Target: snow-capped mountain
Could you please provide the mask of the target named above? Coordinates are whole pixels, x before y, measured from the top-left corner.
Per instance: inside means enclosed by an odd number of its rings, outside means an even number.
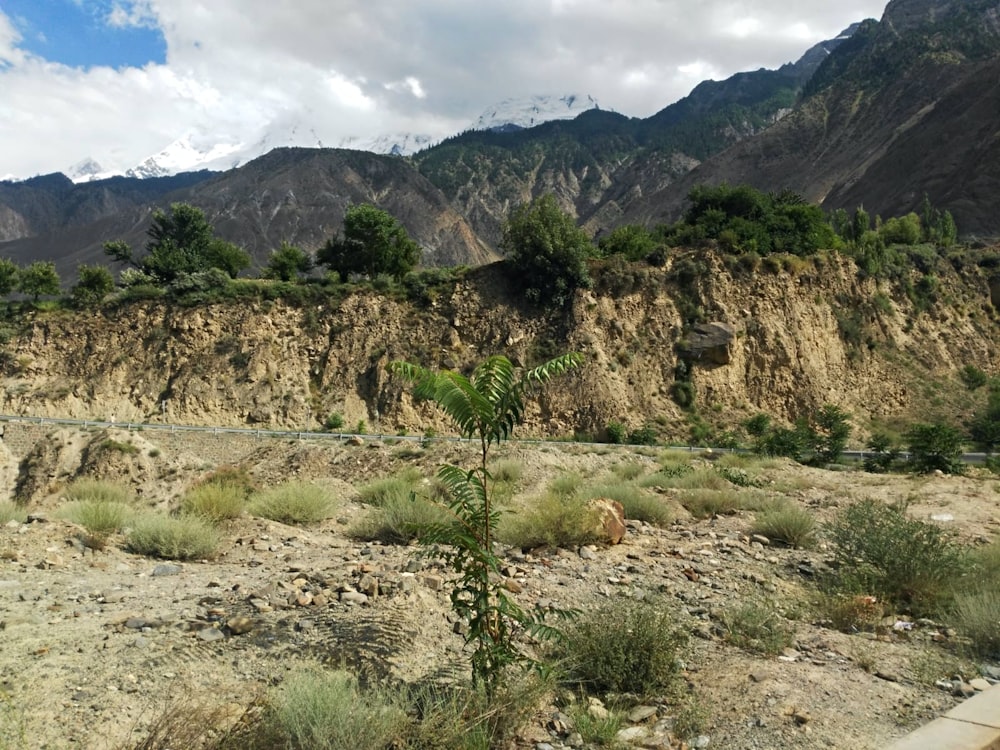
[[[477,130],[486,130],[503,131],[528,128],[551,120],[573,119],[586,110],[600,108],[597,101],[589,95],[570,94],[561,96],[551,95],[543,95],[506,99],[486,109],[473,126]]]
[[[87,157],[73,165],[66,171],[66,175],[74,182],[83,182],[103,179],[114,176],[114,172],[104,169],[98,162],[91,158]]]
[[[317,129],[298,120],[285,119],[276,122],[245,140],[226,138],[191,131],[123,173],[128,177],[146,178],[172,175],[182,172],[205,170],[224,171],[238,167],[277,148],[291,146],[313,148],[333,147],[366,151],[378,154],[408,156],[433,145],[440,139],[429,135],[405,132],[336,138],[324,138]],[[531,127],[550,120],[574,118],[585,110],[599,108],[596,99],[587,95],[570,94],[561,96],[541,95],[508,99],[486,109],[471,127],[475,129],[513,130]],[[93,158],[86,158],[69,168],[66,173],[75,183],[111,177],[122,172],[107,171]]]

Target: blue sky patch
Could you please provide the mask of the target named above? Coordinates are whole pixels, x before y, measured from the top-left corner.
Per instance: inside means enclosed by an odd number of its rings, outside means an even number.
[[[161,30],[144,25],[116,25],[111,22],[112,13],[116,6],[127,14],[132,4],[128,2],[108,0],[0,0],[0,9],[12,22],[22,36],[19,46],[24,50],[44,59],[74,67],[87,68],[95,66],[126,67],[140,67],[148,63],[164,63],[166,58],[166,43]]]

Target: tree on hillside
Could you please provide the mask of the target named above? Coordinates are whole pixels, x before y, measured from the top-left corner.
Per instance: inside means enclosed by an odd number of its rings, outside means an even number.
[[[11,260],[7,258],[0,258],[0,296],[5,296],[10,294],[16,288],[19,269],[17,265]]]
[[[501,246],[511,273],[521,285],[527,298],[531,301],[553,307],[563,306],[569,301],[577,288],[588,288],[592,283],[587,267],[587,260],[595,255],[595,249],[585,232],[577,226],[573,218],[560,209],[553,195],[547,194],[514,209],[504,225]]]
[[[185,203],[174,203],[167,212],[160,210],[154,212],[151,225],[147,231],[146,255],[140,259],[135,258],[131,246],[120,240],[104,243],[105,253],[115,260],[131,265],[160,283],[169,284],[182,275],[218,268],[233,278],[250,265],[250,256],[239,247],[214,236],[214,230],[200,209]]]
[[[85,307],[101,302],[114,288],[114,280],[110,271],[102,266],[95,266],[81,265],[78,272],[78,282],[71,288],[71,298],[78,307]]]
[[[36,261],[24,268],[17,274],[16,290],[30,297],[36,302],[41,295],[57,295],[60,291],[60,280],[53,261]]]
[[[280,248],[272,252],[263,274],[264,278],[274,279],[287,282],[297,278],[301,275],[309,272],[313,266],[313,259],[310,253],[286,242],[282,242]]]
[[[327,241],[316,253],[317,262],[338,273],[342,281],[346,281],[351,274],[360,274],[372,278],[380,274],[388,274],[399,280],[418,264],[421,254],[420,246],[410,238],[403,226],[387,212],[368,203],[349,207],[344,216],[342,233]]]

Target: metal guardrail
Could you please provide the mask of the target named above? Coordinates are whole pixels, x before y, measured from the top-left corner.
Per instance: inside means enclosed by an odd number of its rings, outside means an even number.
[[[420,442],[475,442],[475,440],[456,436],[435,436],[374,433],[326,432],[184,425],[168,423],[122,422],[106,420],[92,420],[0,414],[0,422],[77,426],[85,428],[115,428],[140,431],[197,432],[216,434],[236,434],[258,438],[336,440],[342,443],[356,436],[366,440],[386,440]],[[534,439],[515,439],[510,442],[526,444],[566,444],[607,447],[612,444],[581,441]],[[711,451],[715,453],[749,453],[748,449],[719,448],[700,446],[664,445],[664,449],[687,451]],[[983,464],[989,455],[981,452],[962,453],[961,460],[971,464]],[[842,457],[861,460],[874,455],[871,451],[855,450],[844,450]],[[907,452],[900,452],[899,457],[907,461],[911,455]]]

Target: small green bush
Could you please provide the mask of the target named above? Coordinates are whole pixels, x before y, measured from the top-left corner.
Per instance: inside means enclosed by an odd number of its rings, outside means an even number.
[[[732,484],[744,488],[750,488],[761,487],[764,483],[755,476],[744,469],[737,468],[722,464],[716,464],[715,469],[722,477]]]
[[[899,458],[901,452],[893,443],[893,438],[883,433],[874,433],[866,444],[866,449],[871,455],[866,455],[863,461],[863,467],[866,472],[873,473],[885,473],[890,471]]]
[[[944,530],[935,525],[907,517],[904,510],[888,506],[873,500],[863,500],[842,510],[829,526],[828,532],[835,545],[835,572],[829,583],[834,590],[841,592],[873,595],[916,615],[932,615],[940,613],[959,585],[968,566],[968,555]]]
[[[78,502],[114,502],[128,505],[132,503],[134,499],[132,494],[125,487],[111,482],[89,478],[81,478],[74,481],[66,487],[63,493],[68,500]]]
[[[562,494],[550,491],[539,498],[531,500],[523,510],[506,513],[501,517],[497,531],[497,538],[505,544],[526,549],[545,546],[554,547],[572,547],[597,541],[599,528],[594,512],[583,498],[576,494]]]
[[[208,558],[213,556],[220,540],[213,526],[200,518],[189,516],[173,517],[155,513],[147,513],[136,518],[127,533],[126,540],[129,549],[138,554],[169,559],[182,560]]]
[[[222,484],[208,483],[193,488],[184,495],[181,501],[181,512],[188,515],[198,516],[214,524],[238,517],[243,512],[246,502],[246,491],[239,486]]]
[[[696,518],[703,519],[719,515],[733,515],[742,508],[740,497],[736,492],[730,489],[717,490],[713,489],[695,489],[682,492],[679,497],[679,503]]]
[[[341,430],[345,424],[343,415],[337,412],[329,414],[326,419],[324,425],[327,430]]]
[[[23,524],[26,520],[27,515],[25,510],[16,504],[8,501],[2,501],[0,504],[0,526],[13,520]]]
[[[770,654],[780,653],[784,649],[792,644],[793,630],[770,603],[750,600],[722,611],[720,622],[724,632],[726,641],[740,648],[757,653]]]
[[[251,743],[251,747],[284,747],[305,750],[385,750],[404,732],[407,722],[406,712],[400,702],[381,692],[361,689],[353,675],[343,671],[321,671],[317,669],[297,671],[286,679],[268,708],[257,731],[257,743]]]
[[[658,440],[658,436],[655,429],[650,425],[646,425],[628,433],[627,442],[632,445],[647,446],[657,445]]]
[[[593,693],[632,693],[644,696],[662,694],[672,686],[680,671],[678,652],[686,640],[683,632],[676,627],[670,614],[658,603],[618,599],[585,613],[565,632],[565,636],[556,648],[557,659],[568,683],[581,686]],[[615,637],[609,638],[609,623],[615,623]]]
[[[984,371],[974,365],[968,364],[959,369],[959,378],[969,391],[973,391],[985,385],[988,381],[988,377]]]
[[[805,548],[813,545],[817,523],[815,517],[807,511],[789,503],[777,503],[757,514],[752,529],[753,533],[763,535],[769,539],[792,547]]]
[[[318,523],[328,518],[333,514],[336,504],[334,499],[326,489],[305,482],[290,482],[259,491],[251,497],[249,505],[250,512],[254,515],[290,525],[309,525]]]

